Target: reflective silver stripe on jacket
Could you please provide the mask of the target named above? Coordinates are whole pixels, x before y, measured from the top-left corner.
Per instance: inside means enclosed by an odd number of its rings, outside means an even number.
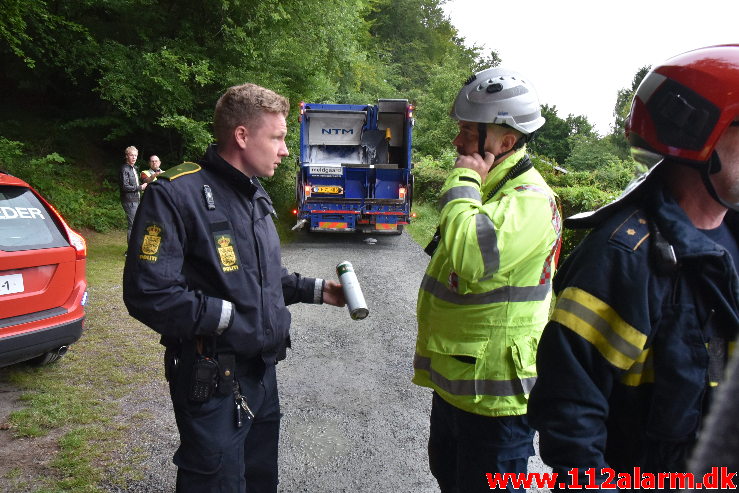
[[[314,285],[314,296],[313,303],[317,304],[321,304],[323,301],[323,292],[324,280],[321,278],[316,278]]]
[[[481,195],[479,189],[471,186],[457,186],[448,190],[439,200],[439,207],[442,208],[448,203],[454,200],[462,198],[472,199],[474,200],[481,201]]]
[[[495,231],[495,227],[491,219],[487,215],[481,214],[477,214],[476,219],[476,226],[478,245],[482,256],[484,268],[483,279],[488,278],[498,271],[500,260],[499,250],[497,246],[497,236]]]
[[[228,327],[231,320],[233,309],[233,304],[226,300],[222,300],[222,304],[220,316],[218,325],[216,329],[216,334],[219,335]]]
[[[430,358],[415,354],[414,359],[414,369],[428,371],[430,376],[431,381],[441,389],[453,395],[485,395],[501,397],[505,397],[531,393],[530,392],[536,381],[536,377],[530,377],[522,379],[517,378],[509,380],[450,380],[431,368],[431,362]]]
[[[550,291],[550,281],[533,286],[503,286],[484,293],[460,294],[450,291],[446,286],[427,274],[425,274],[421,284],[421,288],[436,297],[447,302],[459,305],[481,305],[504,302],[518,302],[541,301],[545,300]]]

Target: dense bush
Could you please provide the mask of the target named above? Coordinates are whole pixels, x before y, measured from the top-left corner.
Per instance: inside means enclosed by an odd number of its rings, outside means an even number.
[[[63,157],[55,152],[38,158],[25,150],[22,143],[0,137],[0,168],[27,182],[41,193],[65,218],[74,229],[90,229],[103,232],[115,228],[119,228],[125,225],[125,219],[118,199],[117,184],[104,179],[101,187],[96,185],[99,181],[90,169],[72,165]]]
[[[413,173],[415,181],[413,195],[415,201],[430,203],[435,204],[439,197],[439,193],[453,165],[455,157],[450,151],[441,159],[435,159],[430,156],[424,156],[419,159],[414,166]]]

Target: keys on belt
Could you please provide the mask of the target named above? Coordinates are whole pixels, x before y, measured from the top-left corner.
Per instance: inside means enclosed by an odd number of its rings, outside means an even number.
[[[248,419],[253,419],[254,415],[248,405],[246,397],[240,393],[240,389],[237,381],[234,378],[233,391],[236,408],[236,424],[238,428],[242,427],[243,423],[241,415],[242,411],[245,412]]]

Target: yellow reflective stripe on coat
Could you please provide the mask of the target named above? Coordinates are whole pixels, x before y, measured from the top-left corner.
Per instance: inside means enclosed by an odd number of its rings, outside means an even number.
[[[568,287],[558,297],[556,306],[552,316],[553,320],[571,329],[596,347],[603,357],[616,367],[626,370],[631,367],[641,354],[647,339],[645,335],[624,321],[613,308],[598,298],[578,288]]]
[[[622,383],[629,386],[636,386],[654,382],[654,372],[653,357],[651,348],[646,348],[640,355],[632,366],[622,375],[621,380]]]

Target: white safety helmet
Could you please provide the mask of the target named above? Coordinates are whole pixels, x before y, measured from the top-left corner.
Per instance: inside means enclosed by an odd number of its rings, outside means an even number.
[[[541,114],[540,105],[537,94],[532,84],[524,76],[517,72],[501,68],[491,68],[479,72],[471,76],[465,83],[458,94],[451,111],[451,117],[457,120],[481,123],[505,125],[515,129],[524,134],[530,140],[533,133],[544,125],[545,119]]]

